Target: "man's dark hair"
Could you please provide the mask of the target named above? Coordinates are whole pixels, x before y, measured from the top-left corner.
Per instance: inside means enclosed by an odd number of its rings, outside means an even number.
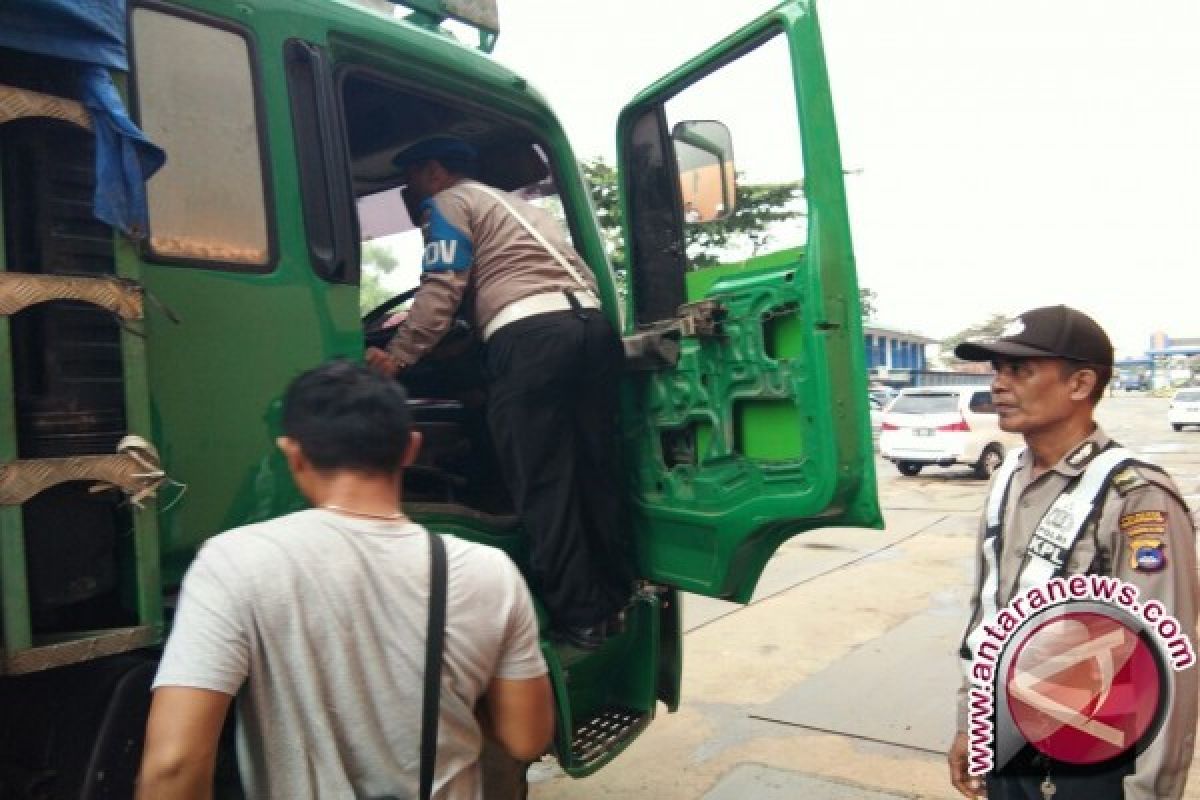
[[[1108,365],[1096,364],[1063,359],[1061,363],[1061,375],[1064,380],[1082,370],[1087,369],[1096,373],[1096,384],[1090,396],[1091,402],[1093,406],[1097,405],[1104,396],[1105,392],[1111,381],[1113,369]]]
[[[300,375],[288,387],[283,398],[282,432],[297,442],[308,460],[320,470],[342,469],[375,474],[391,474],[398,470],[409,443],[411,426],[405,390],[395,381],[381,376],[361,365],[340,359],[319,366]]]

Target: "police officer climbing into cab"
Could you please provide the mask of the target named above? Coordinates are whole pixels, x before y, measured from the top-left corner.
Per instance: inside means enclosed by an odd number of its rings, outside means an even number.
[[[373,347],[366,356],[373,369],[394,376],[424,357],[450,328],[460,308],[467,313],[484,343],[488,424],[513,501],[529,540],[531,586],[546,606],[558,637],[582,649],[599,646],[615,626],[632,588],[618,450],[618,393],[624,357],[621,340],[601,310],[594,277],[549,212],[470,178],[479,162],[476,148],[461,139],[437,135],[401,150],[394,160],[420,210],[425,246],[421,281],[410,310],[385,352]]]
[[[972,612],[960,654],[968,670],[980,647],[987,621],[1020,594],[1060,576],[1086,574],[1112,576],[1137,587],[1142,602],[1156,600],[1175,618],[1194,649],[1196,641],[1197,596],[1195,530],[1188,508],[1168,474],[1115,443],[1095,422],[1092,414],[1112,376],[1113,348],[1103,329],[1087,315],[1062,305],[1034,309],[1020,315],[998,339],[959,344],[954,355],[969,361],[990,361],[995,371],[992,390],[1001,429],[1023,435],[1025,446],[1011,451],[993,478],[980,527]],[[1063,763],[1028,745],[984,779],[968,775],[968,680],[959,692],[957,733],[948,756],[952,783],[965,796],[1004,800],[1094,800],[1180,798],[1193,753],[1197,714],[1196,667],[1174,673],[1173,699],[1157,732],[1142,745],[1102,762],[1086,766]]]

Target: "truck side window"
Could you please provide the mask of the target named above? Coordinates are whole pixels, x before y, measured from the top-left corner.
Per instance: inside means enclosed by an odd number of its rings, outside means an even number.
[[[630,277],[636,322],[643,324],[673,317],[682,303],[701,301],[715,282],[732,270],[754,270],[802,260],[808,237],[808,213],[800,122],[787,35],[779,30],[749,44],[740,54],[675,94],[642,107],[625,130],[623,162],[630,219]]]
[[[739,263],[785,249],[802,247],[807,242],[807,207],[804,192],[804,168],[800,147],[799,119],[794,96],[787,36],[779,33],[676,95],[665,104],[667,129],[678,132],[681,122],[715,120],[728,127],[732,143],[732,169],[736,174],[736,207],[728,210],[720,194],[696,195],[692,208],[685,207],[683,230],[689,272]],[[681,178],[687,182],[686,164],[680,164]],[[689,279],[689,301],[697,299]]]
[[[248,41],[235,31],[144,8],[136,8],[132,16],[137,102],[142,129],[167,152],[167,164],[147,184],[150,225],[149,250],[153,255],[171,260],[210,262],[236,270],[263,271],[270,267],[271,251],[255,84]]]

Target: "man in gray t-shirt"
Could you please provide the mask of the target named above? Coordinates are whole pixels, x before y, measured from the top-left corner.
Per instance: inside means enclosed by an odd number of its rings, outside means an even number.
[[[416,798],[418,781],[420,717],[430,574],[428,533],[404,517],[398,503],[399,472],[415,455],[420,436],[409,434],[403,389],[357,366],[339,362],[320,367],[296,379],[285,397],[282,447],[296,483],[315,508],[221,534],[204,545],[185,577],[174,625],[155,682],[138,798],[210,797],[216,744],[231,698],[238,696],[238,753],[243,785],[250,798]],[[513,563],[499,550],[445,537],[448,564],[446,628],[434,798],[475,800],[482,796],[479,756],[486,731],[517,759],[529,761],[542,753],[553,731],[553,704],[531,599]]]

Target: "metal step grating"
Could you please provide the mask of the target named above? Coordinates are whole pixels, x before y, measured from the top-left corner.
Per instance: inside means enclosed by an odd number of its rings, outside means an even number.
[[[603,758],[625,739],[631,738],[645,725],[649,717],[647,713],[614,707],[610,707],[577,725],[572,736],[572,759],[579,766],[586,766]]]

